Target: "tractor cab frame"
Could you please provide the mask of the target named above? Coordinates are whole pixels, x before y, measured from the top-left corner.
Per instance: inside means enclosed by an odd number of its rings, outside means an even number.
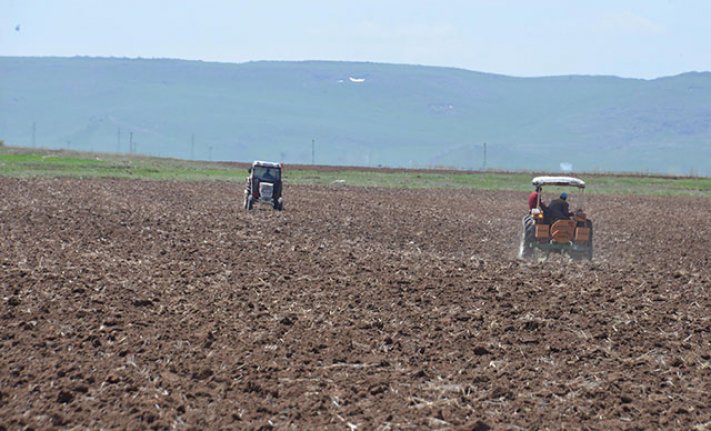
[[[249,210],[253,209],[254,203],[268,203],[276,210],[280,211],[283,209],[284,201],[282,197],[282,177],[283,165],[279,163],[260,161],[254,161],[248,170],[249,175],[246,180],[245,190],[244,205],[245,209]]]
[[[574,259],[592,259],[593,251],[593,230],[592,221],[587,216],[583,209],[584,205],[584,192],[586,185],[584,181],[577,178],[564,176],[541,176],[533,178],[532,183],[538,193],[536,205],[522,220],[523,230],[519,253],[520,258],[530,258],[536,250],[540,250],[548,254],[552,252],[565,253]],[[542,203],[544,187],[552,186],[578,188],[571,217],[554,219],[546,204]]]

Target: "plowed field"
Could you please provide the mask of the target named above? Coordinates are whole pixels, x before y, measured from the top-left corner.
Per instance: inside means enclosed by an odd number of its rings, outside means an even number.
[[[476,191],[285,187],[286,210],[280,213],[263,206],[251,212],[243,211],[241,184],[215,182],[187,183],[105,180],[0,178],[0,429],[103,428],[148,429],[477,429],[711,429],[711,199],[590,195],[588,211],[595,222],[596,252],[593,262],[572,262],[557,255],[545,261],[522,262],[515,259],[526,194]]]

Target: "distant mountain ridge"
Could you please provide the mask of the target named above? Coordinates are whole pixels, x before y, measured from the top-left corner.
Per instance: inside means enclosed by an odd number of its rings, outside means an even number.
[[[13,145],[115,152],[135,151],[146,154],[186,158],[245,161],[255,159],[283,160],[287,163],[311,163],[351,165],[409,167],[434,167],[520,169],[558,171],[561,162],[572,163],[574,170],[621,171],[711,175],[711,72],[695,72],[651,80],[596,76],[565,76],[534,78],[520,78],[449,68],[369,63],[307,61],[303,62],[257,62],[234,64],[162,59],[0,57],[0,138]]]

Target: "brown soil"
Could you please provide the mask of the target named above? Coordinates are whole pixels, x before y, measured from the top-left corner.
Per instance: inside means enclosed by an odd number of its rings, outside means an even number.
[[[546,261],[522,262],[515,259],[526,193],[287,187],[285,212],[259,207],[250,213],[242,209],[240,185],[219,182],[187,183],[101,180],[1,178],[0,183],[0,429],[105,428],[144,429],[552,429],[709,429],[711,422],[711,199],[590,196],[589,213],[595,221],[596,255],[594,262],[573,262],[557,255]]]

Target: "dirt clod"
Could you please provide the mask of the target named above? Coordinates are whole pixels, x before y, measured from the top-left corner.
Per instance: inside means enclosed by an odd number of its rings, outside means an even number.
[[[65,404],[71,403],[74,399],[74,395],[69,391],[60,391],[57,396],[56,402],[60,403]]]
[[[481,346],[477,346],[473,349],[473,353],[478,356],[489,355],[491,352],[485,347]]]
[[[471,426],[470,431],[489,431],[493,428],[486,423],[481,421],[477,421]]]
[[[13,297],[8,298],[7,303],[11,306],[17,306],[21,304],[21,300],[17,297],[15,296],[11,296]]]

